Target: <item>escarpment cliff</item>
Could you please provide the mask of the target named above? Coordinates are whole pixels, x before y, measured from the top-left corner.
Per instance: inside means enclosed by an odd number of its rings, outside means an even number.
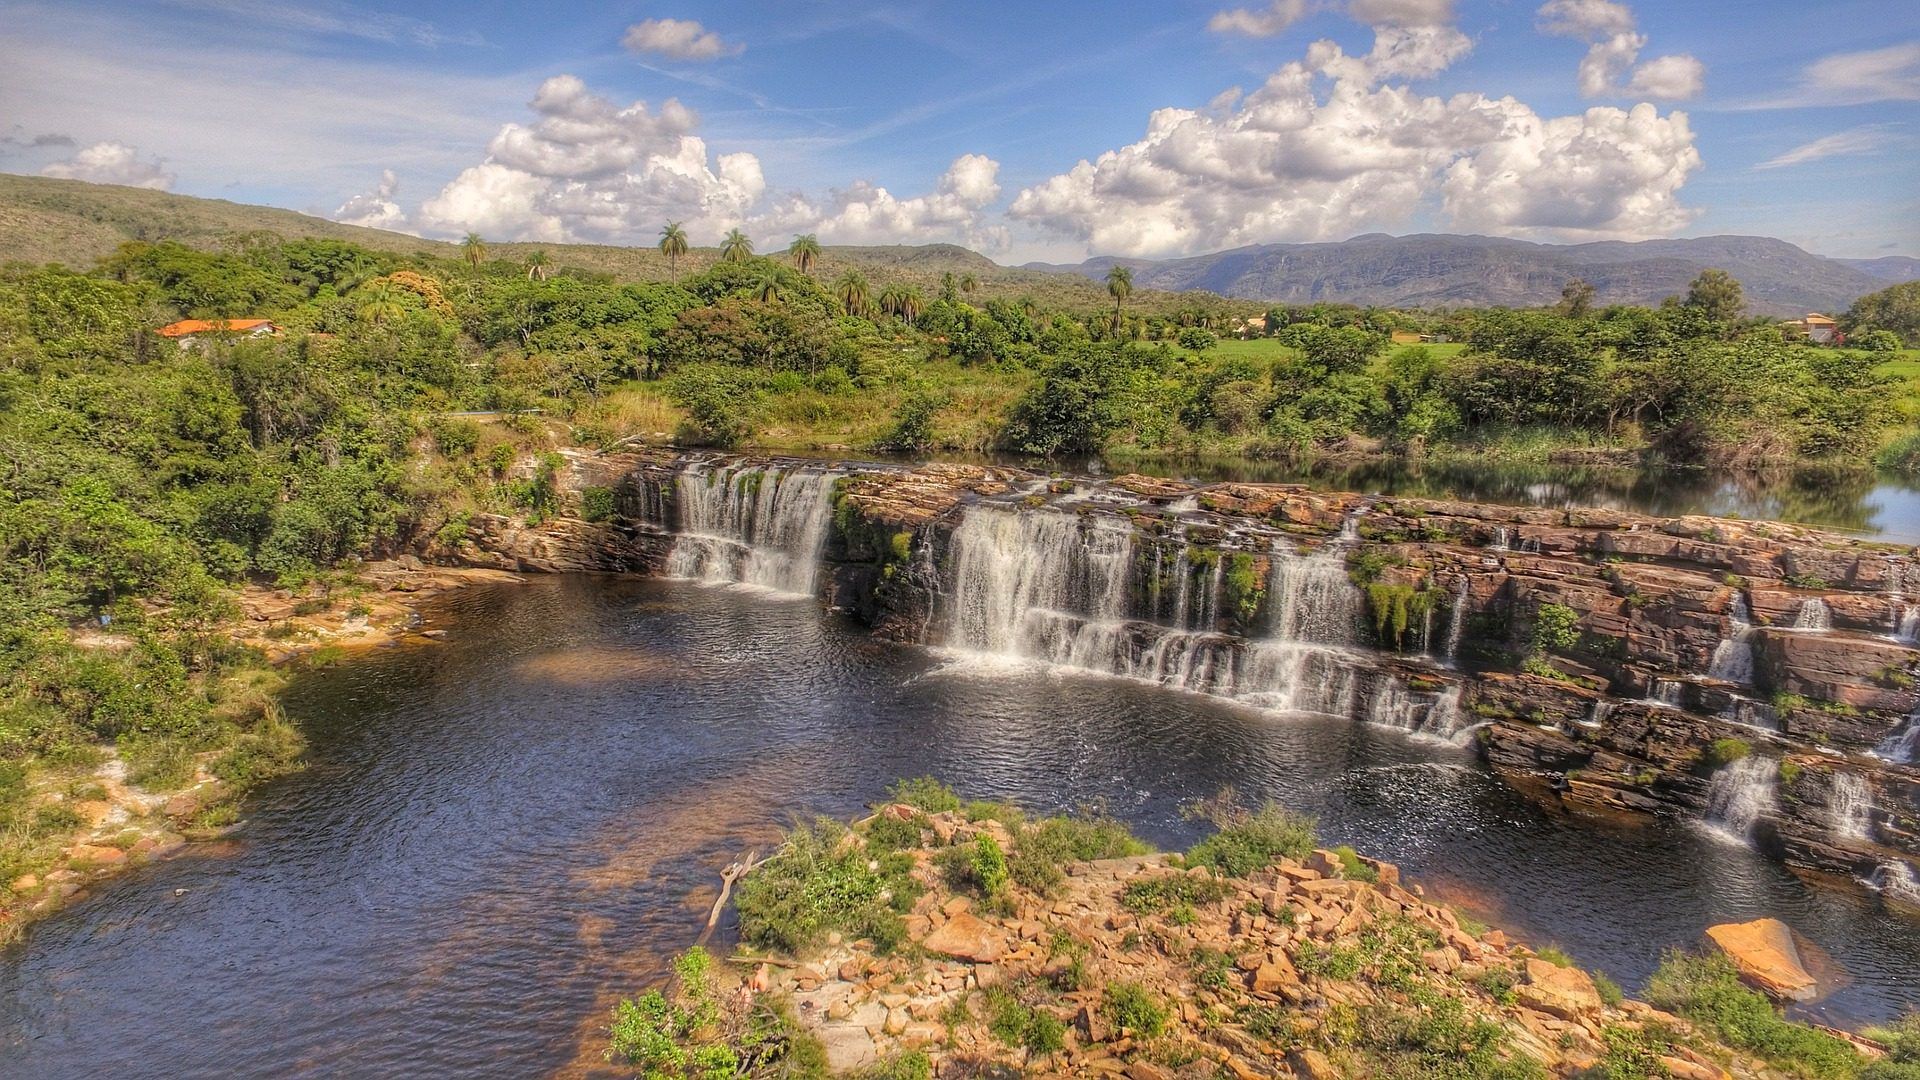
[[[1196,485],[1140,476],[1092,480],[965,464],[894,465],[646,452],[570,456],[548,472],[553,504],[542,522],[478,515],[428,548],[437,557],[513,569],[640,572],[809,593],[891,638],[1106,673],[1274,708],[1341,715],[1471,747],[1516,788],[1575,810],[1697,818],[1798,868],[1847,875],[1914,902],[1920,844],[1920,594],[1920,562],[1912,551],[1787,524],[1365,496],[1280,485]]]

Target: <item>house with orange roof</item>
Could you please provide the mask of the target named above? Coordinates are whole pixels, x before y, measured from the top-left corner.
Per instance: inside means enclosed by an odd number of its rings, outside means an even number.
[[[1799,319],[1788,320],[1779,324],[1782,331],[1790,339],[1800,339],[1820,344],[1842,344],[1845,339],[1839,330],[1837,320],[1829,316],[1818,313],[1809,313]]]
[[[201,340],[217,335],[225,335],[237,338],[254,338],[276,336],[281,332],[279,327],[269,319],[250,318],[215,320],[188,319],[176,322],[160,328],[157,332],[163,337],[176,341],[181,348],[196,347]]]

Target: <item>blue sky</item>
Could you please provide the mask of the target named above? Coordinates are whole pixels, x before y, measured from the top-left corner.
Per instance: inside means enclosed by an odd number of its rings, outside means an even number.
[[[739,225],[770,248],[805,230],[830,243],[963,242],[1006,262],[1103,254],[1180,255],[1263,241],[1335,240],[1363,232],[1460,231],[1559,241],[1732,233],[1776,235],[1828,255],[1920,254],[1920,2],[1768,2],[1626,3],[1613,0],[1257,0],[1221,2],[870,4],[680,2],[577,5],[307,0],[106,0],[85,4],[0,3],[0,170],[127,183],[291,208],[426,234],[649,244],[664,219],[684,220],[699,244]]]

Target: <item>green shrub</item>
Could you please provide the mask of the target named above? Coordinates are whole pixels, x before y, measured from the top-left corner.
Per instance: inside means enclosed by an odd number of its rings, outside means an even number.
[[[796,826],[773,857],[742,879],[735,895],[742,939],[751,944],[798,953],[818,945],[830,931],[872,940],[878,950],[889,952],[901,944],[906,934],[901,916],[918,894],[910,879],[911,857],[896,853],[875,858],[864,846],[850,841],[846,827],[823,817],[811,826]]]
[[[1269,803],[1256,813],[1235,815],[1212,836],[1195,845],[1185,856],[1189,865],[1210,867],[1229,877],[1245,877],[1281,858],[1303,859],[1314,849],[1316,822],[1311,818],[1293,814],[1274,803]]]
[[[1564,968],[1576,968],[1577,966],[1573,958],[1557,945],[1547,945],[1536,950],[1535,954],[1538,958],[1556,966]]]
[[[939,813],[955,811],[961,808],[961,800],[953,790],[935,778],[929,777],[899,780],[888,788],[889,801],[905,804],[929,813]]]
[[[1341,845],[1331,849],[1342,865],[1342,875],[1347,879],[1371,883],[1378,880],[1378,871],[1372,866],[1362,861],[1355,849],[1347,845]]]
[[[972,878],[987,897],[998,897],[1006,891],[1009,881],[1009,870],[1003,850],[995,838],[987,834],[981,834],[976,838],[971,859]]]
[[[464,457],[472,454],[477,447],[481,434],[480,426],[469,418],[436,418],[430,423],[429,430],[438,451],[445,457]]]
[[[616,493],[609,487],[588,487],[581,490],[580,497],[581,516],[585,521],[593,523],[605,522],[613,517],[617,509]]]
[[[932,1080],[932,1063],[925,1053],[917,1051],[908,1051],[888,1058],[851,1074],[851,1080]],[[810,1076],[814,1074],[795,1074]]]
[[[1579,641],[1578,625],[1579,613],[1566,605],[1548,603],[1540,606],[1535,614],[1535,622],[1531,640],[1532,650],[1536,653],[1564,653],[1574,648]]]
[[[1621,987],[1613,980],[1604,973],[1595,971],[1591,976],[1597,992],[1604,1004],[1610,1007],[1617,1008],[1623,1004],[1625,997]]]
[[[1757,1055],[1793,1075],[1813,1078],[1852,1077],[1861,1067],[1861,1059],[1847,1042],[1804,1025],[1785,1020],[1766,997],[1742,984],[1733,963],[1723,956],[1698,956],[1671,951],[1646,985],[1646,998],[1650,1004],[1688,1019],[1728,1046]]]
[[[1623,1025],[1606,1025],[1601,1032],[1606,1051],[1599,1063],[1583,1074],[1583,1080],[1643,1080],[1670,1075],[1659,1060],[1673,1049],[1673,1037],[1667,1029],[1657,1024],[1650,1024],[1634,1029]]]
[[[1068,863],[1140,855],[1151,850],[1149,846],[1135,838],[1124,823],[1097,814],[1074,818],[1056,817],[1045,819],[1022,830],[1008,863],[1012,877],[1021,886],[1043,894],[1053,894],[1064,882],[1063,866]]]
[[[1049,1012],[1024,1002],[1014,990],[1002,986],[987,990],[986,1011],[988,1030],[1003,1043],[1012,1047],[1023,1047],[1035,1056],[1052,1054],[1064,1049],[1065,1025]]]
[[[1139,1038],[1155,1038],[1163,1032],[1169,1016],[1167,1008],[1157,997],[1138,984],[1131,982],[1118,982],[1109,986],[1102,1007],[1103,1014],[1112,1025],[1129,1031]]]
[[[1750,756],[1753,751],[1751,744],[1737,737],[1728,737],[1714,740],[1703,752],[1701,759],[1703,766],[1709,771],[1714,771]]]
[[[1426,1080],[1542,1080],[1548,1075],[1539,1063],[1526,1055],[1506,1056],[1506,1030],[1494,1020],[1472,1015],[1460,1000],[1428,993],[1420,995],[1414,1007],[1381,1004],[1361,1009],[1357,1024],[1358,1043],[1382,1064],[1376,1075]]]
[[[1138,914],[1152,914],[1185,907],[1190,911],[1193,905],[1220,901],[1233,890],[1226,881],[1218,877],[1174,873],[1132,879],[1123,889],[1121,899],[1123,906]]]
[[[890,851],[919,847],[926,824],[926,819],[918,815],[905,819],[882,813],[866,825],[865,834],[870,848],[879,851]]]

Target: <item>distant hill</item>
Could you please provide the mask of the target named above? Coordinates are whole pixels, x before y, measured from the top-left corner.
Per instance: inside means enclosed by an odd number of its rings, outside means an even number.
[[[1095,258],[1077,265],[1029,264],[1025,267],[1102,278],[1117,261],[1134,269],[1136,286],[1159,289],[1204,289],[1230,297],[1289,304],[1323,301],[1396,307],[1527,306],[1556,302],[1566,281],[1579,277],[1594,285],[1600,303],[1658,304],[1666,296],[1680,294],[1703,268],[1725,269],[1742,282],[1752,311],[1782,315],[1841,310],[1859,296],[1885,286],[1890,279],[1858,265],[1814,255],[1783,241],[1761,237],[1721,236],[1687,239],[1554,245],[1480,236],[1425,234],[1398,237],[1370,234],[1337,243],[1256,245],[1190,258],[1163,260]],[[1917,260],[1881,259],[1873,265]]]
[[[1890,256],[1873,259],[1840,259],[1836,261],[1861,271],[1885,283],[1898,283],[1920,279],[1920,258],[1901,256]]]
[[[210,249],[248,232],[268,232],[285,238],[335,238],[378,250],[456,257],[456,245],[394,232],[348,225],[288,210],[125,187],[0,173],[0,262],[59,263],[85,269],[129,240],[170,240]],[[1101,310],[1111,304],[1103,285],[1075,276],[1004,267],[973,251],[949,243],[917,246],[828,246],[815,273],[828,280],[850,267],[859,269],[879,287],[896,281],[916,286],[932,298],[943,273],[973,274],[978,282],[977,298],[1030,296],[1045,306]],[[668,261],[655,248],[570,244],[494,243],[488,245],[490,257],[516,260],[537,249],[547,252],[555,266],[609,274],[620,280],[661,281],[670,277]],[[1190,305],[1222,306],[1218,297],[1177,296],[1146,290],[1134,301],[1137,309],[1155,313]],[[678,262],[681,274],[698,271],[718,259],[715,249],[694,249]],[[784,249],[784,239],[759,238],[763,251]]]

